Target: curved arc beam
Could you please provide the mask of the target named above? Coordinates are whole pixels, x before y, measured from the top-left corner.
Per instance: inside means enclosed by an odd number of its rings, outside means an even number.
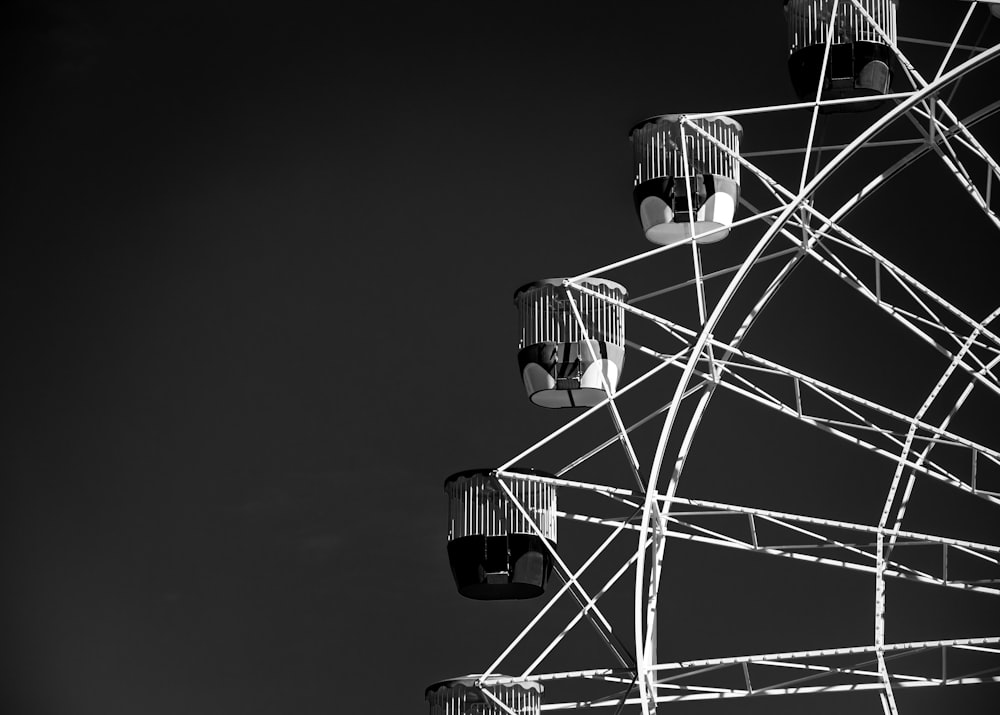
[[[812,206],[806,205],[804,209],[825,223],[813,234],[823,237],[832,225],[855,249],[864,253],[880,267],[884,266],[924,309],[930,311],[913,292],[913,287],[957,318],[995,343],[1000,345],[1000,337],[949,303],[859,239],[843,229],[837,222],[890,178],[884,174],[877,177],[828,218]],[[950,360],[955,356],[947,349],[907,320],[897,311],[883,301],[854,275],[846,274],[813,250],[811,242],[808,246],[783,228],[782,233],[832,272],[878,305],[894,319],[926,341]],[[698,126],[694,126],[704,139],[727,151],[753,174],[781,201],[781,194],[792,199],[793,193],[743,157],[732,155],[731,151]],[[960,122],[945,132],[939,132],[932,143],[912,152],[894,164],[888,174],[894,174],[939,144],[953,133],[965,128]],[[961,367],[978,381],[1000,395],[1000,385],[990,382],[978,367],[962,362]],[[1000,104],[999,101],[971,115],[977,121],[993,113]],[[766,221],[771,220],[762,212],[759,216]],[[743,203],[756,212],[750,203],[742,199]],[[961,341],[956,338],[956,343],[961,345]]]
[[[721,359],[724,362],[729,360],[736,346],[740,345],[756,319],[800,261],[804,254],[800,251],[785,264],[742,323],[730,346],[725,346],[725,352]],[[708,382],[705,390],[696,407],[683,439],[679,452],[675,471],[679,476],[686,461],[702,419],[714,393],[715,384]],[[647,642],[656,637],[655,630],[655,614],[657,606],[659,583],[659,568],[650,574],[649,596],[647,600]],[[656,556],[657,564],[661,564],[666,541],[662,540],[658,546]],[[657,517],[662,524],[666,519],[657,509]],[[717,378],[714,359],[712,359],[713,375]],[[665,507],[665,513],[669,513],[670,505],[668,501]]]
[[[915,415],[909,429],[901,452],[878,524],[876,554],[874,612],[874,634],[879,673],[885,685],[885,694],[882,705],[891,713],[896,713],[896,705],[892,693],[892,685],[885,663],[884,652],[885,638],[886,590],[885,578],[888,560],[887,546],[891,550],[895,538],[887,545],[885,530],[904,470],[904,466],[909,456],[918,424],[934,402],[946,382],[952,375],[965,354],[978,336],[978,329],[972,332],[961,349],[952,360]],[[935,444],[931,442],[919,457],[921,465]],[[986,325],[993,321],[1000,312],[998,308],[980,325]],[[911,492],[912,483],[906,491],[907,499]],[[901,518],[896,521],[898,527]]]
[[[919,425],[925,415],[939,395],[948,379],[953,375],[964,353],[968,351],[978,335],[977,331],[973,331],[965,342],[962,348],[949,364],[938,381],[931,390],[911,422],[906,436],[881,515],[878,528],[880,533],[885,530],[907,460],[912,449],[914,439]],[[989,324],[1000,315],[1000,307],[983,321],[983,325]],[[919,462],[923,463],[935,443],[931,442],[919,457]],[[954,408],[949,414],[949,419],[954,413]]]
[[[897,161],[888,171],[877,177],[828,218],[813,206],[806,204],[804,209],[824,224],[813,233],[823,236],[832,227],[858,250],[892,273],[895,278],[908,284],[972,328],[977,330],[1000,346],[1000,337],[945,300],[935,292],[880,254],[863,241],[841,227],[838,221],[878,188],[886,183],[888,178],[915,161],[924,153],[932,150],[954,133],[967,128],[955,119],[956,124],[946,132],[939,132],[933,141]],[[780,200],[784,197],[792,200],[796,195],[754,164],[742,157],[737,156],[698,126],[694,125],[704,139],[727,151]],[[993,113],[1000,106],[998,102],[972,115],[978,121]],[[781,232],[786,235],[801,248],[801,241],[785,230]],[[773,212],[759,212],[759,217],[766,221]],[[756,211],[748,201],[741,199],[741,203]],[[826,266],[824,259],[816,254],[817,259]],[[929,88],[937,92],[942,88]],[[949,359],[953,356],[946,352]],[[994,50],[1000,50],[998,45]]]
[[[896,512],[896,516],[889,545],[890,550],[895,545],[896,534],[900,529],[915,482],[916,470],[911,470],[900,504]],[[974,380],[970,380],[949,413],[939,425],[943,428],[947,427],[953,417],[964,404],[976,383]],[[916,464],[922,466],[933,446],[933,441],[925,447]],[[998,356],[986,367],[991,368],[1000,362],[1000,356]],[[973,484],[973,493],[975,492]]]
[[[640,544],[649,538],[651,529],[650,520],[657,494],[657,485],[665,454],[667,443],[677,418],[681,395],[685,392],[694,374],[696,366],[714,330],[737,290],[756,261],[795,211],[834,171],[857,151],[859,147],[875,136],[914,106],[975,68],[989,61],[1000,54],[1000,44],[968,60],[913,94],[871,125],[821,169],[816,175],[782,211],[751,251],[732,279],[702,328],[677,386],[654,453],[643,509]],[[639,682],[645,684],[649,676],[646,661],[647,645],[644,641],[642,625],[642,607],[645,564],[645,550],[641,550],[636,569],[634,611],[635,648]],[[666,494],[671,499],[676,492],[681,473],[675,470],[671,475]],[[643,715],[648,715],[648,705],[643,697]],[[681,122],[690,123],[686,116]]]

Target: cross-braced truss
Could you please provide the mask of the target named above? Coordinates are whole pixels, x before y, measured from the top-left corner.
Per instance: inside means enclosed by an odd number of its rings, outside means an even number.
[[[587,510],[558,510],[559,518],[604,530],[604,539],[582,562],[572,565],[548,544],[562,585],[480,677],[485,692],[500,710],[512,712],[490,693],[490,685],[526,681],[580,681],[604,689],[599,695],[543,703],[542,710],[639,709],[646,715],[661,703],[871,690],[878,695],[884,713],[897,713],[896,690],[1000,682],[1000,635],[900,642],[886,641],[887,578],[988,598],[1000,595],[1000,544],[908,529],[905,523],[917,481],[929,480],[974,505],[1000,506],[1000,447],[995,429],[970,436],[954,425],[973,394],[1000,405],[1000,336],[994,322],[1000,312],[971,316],[875,248],[875,242],[844,227],[843,219],[925,155],[937,161],[942,180],[955,179],[969,198],[964,210],[984,216],[983,226],[1000,229],[993,193],[1000,167],[974,131],[1000,111],[1000,98],[961,118],[950,108],[962,80],[1000,56],[1000,48],[967,44],[977,16],[988,22],[989,10],[973,2],[939,65],[923,75],[856,0],[850,2],[892,49],[910,89],[889,96],[893,105],[846,143],[824,145],[816,140],[821,108],[849,100],[807,103],[682,116],[680,132],[701,135],[740,164],[755,191],[744,191],[742,203],[748,215],[732,223],[732,233],[760,235],[733,265],[703,272],[704,235],[657,248],[565,280],[572,310],[583,336],[600,337],[578,308],[581,295],[619,305],[646,331],[626,344],[632,353],[646,356],[648,368],[639,375],[597,404],[497,468],[495,481],[513,506],[532,524],[534,517],[509,487],[516,480],[548,482],[567,494],[588,494]],[[666,546],[672,542],[689,542],[867,575],[873,579],[872,641],[858,646],[661,662],[657,655],[657,615]],[[708,407],[717,394],[726,394],[832,437],[865,454],[889,486],[871,524],[681,496],[679,486]],[[799,265],[814,266],[936,357],[940,372],[904,409],[805,373],[747,347],[748,334]],[[737,154],[702,129],[696,120],[721,114],[748,122],[780,112],[810,116],[806,145]],[[691,276],[619,303],[585,286],[583,278],[607,275],[663,257],[690,256]],[[516,472],[513,467],[601,413],[610,415],[615,431],[550,477]],[[546,660],[581,622],[593,627],[614,665],[603,668],[547,673]],[[833,208],[822,208],[816,193],[849,159],[862,154],[872,178]],[[500,676],[542,621],[559,619],[557,606],[569,598],[576,603],[574,613],[516,675]],[[578,477],[593,458],[620,445],[626,461],[615,478]],[[629,578],[633,583],[632,612],[625,617],[601,608],[604,596]],[[654,383],[665,397],[652,409],[632,418],[625,407],[633,393],[649,394]],[[767,160],[802,156],[801,172],[779,178],[765,168]],[[698,321],[678,319],[660,307],[693,296]],[[639,429],[659,426],[655,447],[644,458],[634,439]],[[766,277],[749,301],[735,299],[750,278]],[[596,563],[614,561],[595,582],[589,578]],[[894,151],[893,159],[879,164],[880,150]],[[626,558],[614,546],[631,543]],[[672,389],[661,389],[669,375]],[[623,621],[632,634],[623,638]]]

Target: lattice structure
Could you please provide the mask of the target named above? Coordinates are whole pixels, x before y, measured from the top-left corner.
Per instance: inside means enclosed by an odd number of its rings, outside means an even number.
[[[911,40],[896,35],[895,2],[831,1],[828,6],[823,62],[809,103],[669,116],[680,147],[693,137],[738,169],[747,190],[740,199],[743,213],[725,227],[734,235],[748,236],[733,263],[706,272],[702,265],[716,246],[701,243],[695,210],[688,204],[686,237],[560,282],[564,297],[582,332],[590,330],[579,307],[603,304],[626,314],[630,326],[625,348],[648,366],[617,387],[603,380],[604,398],[489,473],[489,480],[509,503],[511,518],[548,546],[561,586],[550,585],[545,604],[473,683],[487,693],[533,684],[547,686],[540,709],[654,713],[663,703],[871,691],[858,712],[900,713],[896,694],[909,689],[1000,683],[1000,633],[942,634],[940,638],[892,642],[886,636],[887,580],[982,600],[1000,597],[1000,538],[982,539],[909,527],[915,494],[932,486],[977,513],[1000,506],[1000,335],[994,323],[1000,308],[976,318],[878,249],[878,238],[845,228],[845,218],[924,157],[934,162],[942,182],[957,180],[967,197],[961,210],[976,214],[985,230],[1000,229],[993,189],[1000,167],[978,134],[1000,110],[1000,95],[978,97],[979,108],[962,117],[951,107],[961,80],[995,70],[1000,45],[978,46],[974,37],[992,9],[973,2],[938,64],[921,73],[900,47]],[[670,660],[658,656],[658,621],[667,545],[676,541],[786,560],[803,569],[823,566],[871,580],[871,640],[853,645]],[[711,404],[732,399],[861,454],[885,484],[868,522],[684,495],[680,486],[698,478],[687,474]],[[933,379],[910,388],[904,406],[798,369],[751,343],[752,330],[801,267],[807,267],[895,330],[935,365]],[[825,144],[816,138],[823,111],[872,101],[870,92],[824,100],[822,95],[839,9],[847,10],[857,37],[890,49],[898,88],[881,95],[882,109],[843,143]],[[523,497],[526,484],[560,490],[559,519],[603,531],[599,545],[579,561],[569,559],[563,530],[559,553],[545,538],[549,527]],[[805,146],[743,150],[711,124],[719,117],[737,118],[747,134],[777,113],[805,115]],[[625,280],[630,269],[668,258],[689,263],[691,275],[630,298],[594,288],[593,279]],[[524,460],[539,461],[554,444],[571,441],[581,425],[609,415],[615,430],[602,442],[576,449],[573,460],[549,474],[516,469]],[[558,647],[584,622],[594,629],[610,664],[572,670],[549,668]],[[850,159],[866,162],[869,179],[844,197],[819,194]],[[630,612],[604,610],[602,599],[631,580]],[[619,447],[625,456],[617,473],[587,467]],[[963,420],[975,401],[988,406],[988,424],[977,427]],[[568,595],[577,605],[568,622],[556,607]],[[670,305],[686,300],[691,315],[675,315]],[[516,658],[521,653],[528,664],[507,677]],[[656,433],[645,448],[638,437],[651,427]],[[633,397],[652,393],[661,398],[632,404]],[[578,685],[580,695],[561,696],[569,683]],[[500,713],[525,712],[493,701]]]

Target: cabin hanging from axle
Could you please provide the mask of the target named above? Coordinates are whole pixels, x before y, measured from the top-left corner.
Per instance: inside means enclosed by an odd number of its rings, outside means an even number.
[[[728,117],[714,117],[691,120],[696,127],[682,125],[681,115],[664,115],[640,121],[631,131],[634,165],[633,200],[646,238],[656,244],[669,245],[694,236],[697,243],[710,243],[726,238],[740,197],[740,165],[738,159],[743,126]]]
[[[896,17],[898,0],[858,0],[863,12],[849,0],[840,0],[835,18],[833,14],[833,0],[783,0],[787,24],[789,53],[788,66],[793,86],[800,101],[814,102],[822,76],[823,80],[820,100],[830,100],[884,95],[890,91],[892,49],[886,39],[895,44],[897,39]],[[876,99],[870,102],[845,103],[822,108],[823,112],[860,111],[877,107],[881,102]],[[822,71],[828,35],[833,29],[826,71]]]
[[[533,403],[550,408],[573,407],[591,407],[606,398],[605,384],[612,392],[616,391],[624,360],[624,306],[628,291],[619,284],[605,279],[587,278],[578,282],[589,291],[569,291],[561,279],[547,279],[526,284],[515,291],[514,300],[518,310],[520,333],[518,363],[527,394]]]
[[[533,598],[543,593],[553,566],[552,552],[557,547],[556,504],[556,487],[550,483],[517,479],[508,479],[509,488],[525,514],[509,499],[490,469],[474,469],[456,473],[445,481],[444,488],[448,496],[448,552],[450,567],[460,594],[468,598],[488,600]],[[517,474],[553,478],[550,473],[528,468],[516,468],[509,471]]]
[[[508,715],[509,711],[524,715],[539,715],[543,690],[541,683],[535,682],[521,682],[489,684],[485,687],[504,706],[502,707],[483,692],[483,688],[476,685],[479,675],[469,675],[464,677],[446,680],[430,685],[425,691],[425,698],[430,706],[429,715]]]

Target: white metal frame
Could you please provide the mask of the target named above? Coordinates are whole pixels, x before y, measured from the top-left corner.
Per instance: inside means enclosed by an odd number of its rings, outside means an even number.
[[[973,2],[950,44],[879,35],[892,48],[912,89],[886,96],[894,104],[847,144],[824,146],[815,143],[820,108],[860,100],[815,101],[681,116],[681,131],[699,134],[738,161],[745,180],[758,181],[776,204],[763,210],[743,201],[751,216],[735,221],[732,228],[761,226],[762,235],[740,264],[708,274],[702,272],[700,236],[653,249],[565,280],[571,307],[583,336],[588,335],[577,300],[603,300],[658,329],[672,348],[627,341],[628,349],[653,358],[654,367],[613,392],[605,381],[606,398],[498,467],[494,473],[498,486],[535,532],[542,534],[511,488],[518,481],[536,481],[604,497],[607,513],[556,512],[560,518],[607,529],[606,539],[575,568],[550,549],[562,587],[552,588],[547,602],[485,671],[478,682],[489,696],[491,684],[580,680],[607,683],[607,694],[596,699],[543,703],[541,710],[637,709],[652,714],[660,703],[870,690],[878,694],[885,715],[897,714],[896,689],[1000,682],[1000,635],[895,643],[885,641],[886,578],[1000,597],[1000,545],[908,530],[902,527],[918,476],[937,481],[987,505],[1000,506],[1000,443],[984,444],[949,428],[974,389],[1000,399],[1000,337],[992,326],[1000,308],[981,320],[968,315],[841,225],[845,216],[920,158],[931,152],[970,195],[970,203],[1000,230],[992,193],[1000,167],[971,130],[1000,110],[998,97],[963,121],[948,107],[960,79],[1000,56],[1000,46],[980,47],[961,42],[975,17],[988,20],[989,9]],[[656,651],[657,610],[665,546],[671,540],[688,541],[873,575],[873,642],[852,647],[659,663]],[[834,436],[884,460],[892,478],[877,524],[866,524],[678,496],[678,488],[699,427],[715,393],[720,389]],[[745,350],[742,346],[755,321],[802,261],[813,261],[947,359],[947,366],[914,414],[905,413]],[[698,126],[698,119],[714,116],[747,117],[811,109],[807,143],[802,148],[778,148],[738,155]],[[689,250],[693,277],[622,303],[588,288],[583,281],[665,253]],[[510,468],[600,412],[609,412],[616,432],[550,477],[516,473]],[[858,151],[910,145],[914,148],[901,159],[875,172],[874,179],[829,214],[816,206],[816,190]],[[546,658],[581,620],[589,622],[618,666],[563,672],[544,672]],[[579,609],[516,677],[495,675],[543,619],[555,618],[554,606],[568,593]],[[784,262],[729,339],[715,333],[749,273],[771,261]],[[569,477],[589,459],[616,443],[622,446],[635,489]],[[680,374],[669,400],[648,414],[628,424],[619,405],[631,391],[669,371]],[[632,643],[622,642],[611,624],[629,620],[603,611],[599,600],[631,571],[633,576]],[[684,325],[638,306],[666,293],[694,288],[699,324]],[[601,585],[586,588],[580,581],[614,542],[632,538],[636,548]],[[926,80],[900,49],[901,42],[923,42],[948,47],[944,60]],[[797,186],[790,190],[755,163],[758,158],[793,153],[804,155]],[[662,420],[656,448],[644,464],[631,437],[635,429]],[[931,408],[940,406],[945,383],[961,379],[964,387],[938,423],[927,420]],[[949,670],[948,654],[960,652],[982,658],[984,667],[972,673]],[[721,688],[702,677],[726,669],[737,669],[744,685]],[[911,139],[880,141],[881,132],[899,122],[909,122],[918,136]],[[991,575],[966,574],[948,558],[958,553],[973,560]],[[909,656],[940,652],[940,672],[928,673]],[[941,552],[933,569],[911,557],[930,548]],[[728,279],[720,297],[710,302],[705,286],[720,279]],[[825,164],[810,171],[811,157],[836,152]],[[874,22],[857,0],[833,0],[853,5],[856,14]],[[970,161],[983,162],[985,182],[968,168]],[[969,59],[953,62],[957,50],[971,52]],[[680,407],[694,402],[685,423]],[[665,489],[658,482],[669,461]],[[957,453],[968,471],[954,467]]]

